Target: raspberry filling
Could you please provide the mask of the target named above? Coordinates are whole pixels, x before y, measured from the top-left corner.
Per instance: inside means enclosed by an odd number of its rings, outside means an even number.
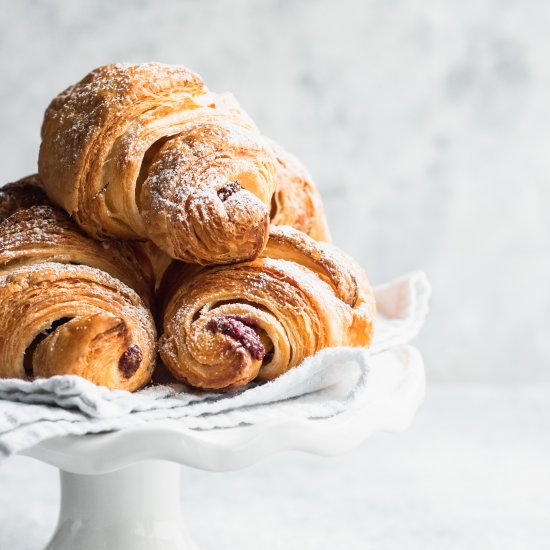
[[[236,181],[231,181],[223,187],[218,190],[217,193],[219,197],[222,202],[226,201],[229,197],[241,190],[240,184]]]
[[[121,356],[118,363],[118,367],[126,379],[129,379],[138,369],[142,360],[142,354],[140,346],[136,344],[129,347]]]
[[[249,317],[242,315],[222,315],[209,320],[207,324],[207,329],[213,332],[219,332],[239,342],[250,354],[255,360],[262,360],[266,354],[266,350],[254,328],[258,327],[257,323]]]

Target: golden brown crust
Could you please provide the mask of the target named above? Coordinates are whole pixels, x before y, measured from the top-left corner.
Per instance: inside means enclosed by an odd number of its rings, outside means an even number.
[[[261,257],[255,260],[234,265],[202,268],[183,264],[174,265],[167,271],[162,289],[164,296],[163,325],[164,331],[159,344],[162,360],[176,377],[196,387],[219,390],[240,387],[255,379],[269,381],[302,362],[304,358],[326,347],[339,346],[369,346],[372,337],[375,309],[373,293],[362,270],[351,259],[331,245],[319,243],[291,227],[272,227],[268,245]]]
[[[271,224],[291,226],[305,233],[316,240],[330,242],[330,235],[321,198],[311,177],[305,168],[298,159],[273,141],[269,141],[277,159],[277,188],[272,200],[271,217]]]
[[[0,332],[3,336],[0,340],[0,377],[7,378],[45,377],[60,374],[74,374],[82,376],[97,384],[118,389],[136,390],[150,380],[155,362],[155,335],[151,316],[136,293],[116,279],[97,269],[86,266],[54,263],[43,263],[30,266],[20,267],[0,276]],[[132,360],[126,359],[133,353]]]
[[[153,275],[146,275],[131,246],[123,241],[111,241],[105,242],[95,241],[84,235],[65,213],[55,207],[45,205],[22,208],[4,220],[0,225],[0,273],[21,265],[30,265],[47,261],[68,264],[82,264],[102,270],[134,289],[150,307],[153,300]]]
[[[123,241],[126,245],[131,247],[135,257],[139,264],[142,272],[146,273],[146,279],[152,282],[152,286],[157,290],[163,277],[165,272],[174,261],[174,260],[161,250],[151,241]]]
[[[147,306],[152,300],[152,280],[146,277],[129,244],[117,241],[103,243],[91,240],[80,231],[64,212],[40,201],[32,187],[25,190],[26,182],[14,183],[8,194],[0,195],[0,211],[8,211],[16,202],[21,206],[0,223],[0,347],[0,377],[51,376],[55,374],[78,374],[98,384],[134,391],[149,381],[155,364],[155,330],[152,316]],[[14,202],[14,188],[18,196]]]
[[[49,196],[68,211],[89,234],[98,238],[148,238],[172,257],[202,263],[223,263],[255,257],[262,249],[267,238],[269,207],[275,187],[276,163],[270,148],[263,140],[250,120],[230,97],[210,93],[197,75],[185,68],[158,64],[110,65],[98,68],[54,99],[45,114],[39,161],[39,171]]]
[[[165,142],[153,157],[148,174],[141,188],[142,215],[148,229],[148,236],[171,257],[202,264],[216,263],[220,264],[255,258],[263,249],[267,240],[269,221],[268,209],[275,186],[275,166],[270,150],[255,132],[226,121],[206,121],[204,116],[198,125],[195,120],[177,136]]]
[[[45,193],[38,175],[34,174],[21,179],[15,182],[9,183],[0,188],[0,222],[21,208],[26,208],[31,206],[51,204]]]

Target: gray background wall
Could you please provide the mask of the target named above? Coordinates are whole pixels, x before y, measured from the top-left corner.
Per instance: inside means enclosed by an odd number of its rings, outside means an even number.
[[[200,73],[213,91],[232,90],[263,131],[299,155],[312,172],[323,195],[336,243],[358,257],[375,283],[419,267],[427,271],[434,289],[430,319],[418,343],[425,355],[429,379],[436,382],[535,383],[550,382],[550,3],[539,0],[486,0],[463,2],[449,0],[227,1],[1,1],[0,36],[0,182],[10,181],[35,170],[42,113],[52,96],[96,66],[115,61],[156,61],[185,64]]]

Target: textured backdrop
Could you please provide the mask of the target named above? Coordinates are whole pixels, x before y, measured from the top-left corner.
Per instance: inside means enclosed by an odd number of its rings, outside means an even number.
[[[432,313],[419,343],[424,352],[430,380],[448,382],[536,383],[550,380],[550,62],[549,3],[542,0],[502,0],[466,2],[447,0],[193,1],[1,1],[0,36],[0,151],[0,181],[5,183],[35,170],[42,111],[56,93],[98,65],[116,61],[158,61],[184,64],[200,73],[213,91],[232,90],[263,131],[303,158],[323,193],[335,242],[358,257],[375,283],[417,267],[428,271],[434,290]]]

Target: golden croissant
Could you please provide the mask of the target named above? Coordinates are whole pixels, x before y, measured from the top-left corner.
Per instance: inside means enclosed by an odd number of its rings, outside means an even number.
[[[313,185],[306,185],[280,162],[281,154],[261,136],[255,126],[230,95],[215,94],[207,90],[199,76],[184,67],[149,63],[138,65],[110,65],[98,68],[56,97],[45,112],[39,160],[39,172],[49,197],[67,210],[84,230],[96,238],[150,239],[170,257],[202,264],[221,264],[252,259],[260,253],[266,244],[272,206],[279,212],[294,209],[283,222],[291,224],[295,218],[300,229],[325,223],[320,202]],[[294,192],[290,185],[294,180],[300,188]]]
[[[162,320],[164,332],[159,341],[161,358],[175,377],[199,388],[221,390],[241,387],[253,380],[272,380],[323,348],[335,346],[368,346],[372,339],[375,308],[373,294],[365,275],[355,262],[333,246],[315,241],[294,228],[273,226],[267,246],[260,258],[230,266],[206,267],[174,263],[165,275],[161,291],[164,302]]]
[[[199,263],[222,263],[253,257],[263,249],[268,234],[269,208],[275,188],[276,162],[271,151],[251,121],[231,98],[209,92],[198,75],[183,67],[149,63],[140,65],[111,65],[98,68],[54,99],[45,113],[39,161],[39,172],[48,195],[67,210],[90,235],[99,238],[148,238],[171,257]]]
[[[271,224],[290,226],[303,232],[318,241],[330,241],[330,235],[325,216],[321,198],[308,172],[298,159],[273,141],[270,141],[272,148],[277,160],[277,181],[276,190],[272,200],[271,215]]]
[[[99,385],[133,391],[147,383],[151,379],[156,357],[156,333],[152,315],[147,306],[152,298],[152,272],[148,274],[135,256],[131,246],[122,242],[100,243],[85,236],[63,212],[48,204],[36,177],[30,177],[0,189],[0,378],[46,377],[58,374],[77,374]]]

